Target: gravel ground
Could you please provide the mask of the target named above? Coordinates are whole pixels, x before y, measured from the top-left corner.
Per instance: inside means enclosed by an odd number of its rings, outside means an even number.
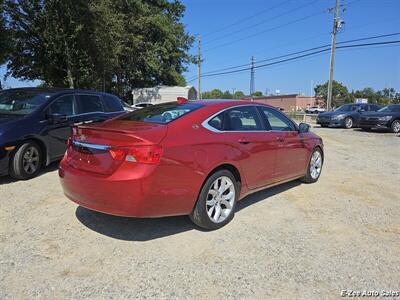
[[[389,133],[368,133],[355,130],[313,128],[324,138],[326,159],[320,182],[310,185],[292,182],[251,195],[242,201],[234,219],[228,226],[213,232],[203,232],[194,227],[186,217],[178,217],[155,219],[131,219],[108,216],[78,207],[63,196],[58,180],[56,165],[51,166],[39,177],[26,182],[17,182],[4,178],[0,179],[0,299],[70,299],[93,298],[99,299],[144,298],[170,299],[193,298],[263,299],[268,298],[294,298],[313,299],[340,298],[341,290],[400,290],[400,137]]]

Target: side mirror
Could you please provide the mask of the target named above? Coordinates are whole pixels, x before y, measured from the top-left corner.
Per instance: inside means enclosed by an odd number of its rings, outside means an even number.
[[[57,114],[51,114],[47,116],[48,121],[53,124],[55,124],[66,123],[68,119],[66,115],[55,113]]]
[[[306,133],[310,131],[310,125],[305,123],[300,123],[299,126],[299,132],[302,133]]]

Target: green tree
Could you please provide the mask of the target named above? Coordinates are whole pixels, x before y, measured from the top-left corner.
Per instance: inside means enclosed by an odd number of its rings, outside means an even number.
[[[257,91],[253,93],[252,96],[259,97],[263,96],[263,93],[261,91]]]
[[[233,95],[227,90],[223,93],[222,98],[223,99],[232,99],[233,97]]]
[[[212,91],[207,91],[202,94],[202,98],[205,99],[222,99],[223,97],[223,92],[221,90],[217,89],[213,89]]]
[[[5,6],[4,1],[0,0],[0,66],[4,64],[6,62],[9,51],[10,44],[9,41],[9,33],[7,29],[6,23]],[[2,88],[1,77],[0,80],[0,91]]]
[[[236,99],[240,99],[244,97],[246,95],[241,91],[237,91],[233,94],[233,98]]]
[[[178,1],[156,0],[152,1],[138,0],[134,1],[118,0],[63,0],[6,0],[6,12],[10,20],[13,48],[8,65],[9,74],[15,77],[30,80],[38,79],[44,81],[46,85],[101,89],[117,92],[121,94],[128,93],[133,87],[147,87],[161,84],[172,85],[185,85],[185,81],[181,75],[192,58],[187,52],[194,39],[186,33],[183,25],[180,21],[184,12],[184,6]]]
[[[336,81],[333,81],[332,88],[332,106],[338,106],[344,103],[351,102],[352,102],[352,98],[348,91],[347,87],[343,85],[343,84]],[[327,100],[328,82],[325,83],[320,85],[317,85],[314,89],[316,97],[320,97],[326,100]]]

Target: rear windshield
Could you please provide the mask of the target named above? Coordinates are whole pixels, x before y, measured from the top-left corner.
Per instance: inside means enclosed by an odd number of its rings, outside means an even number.
[[[167,103],[155,105],[139,109],[120,118],[122,120],[132,121],[147,122],[153,123],[166,124],[189,113],[202,107],[203,105],[199,104],[189,103],[179,104],[176,102],[170,102],[172,103]]]

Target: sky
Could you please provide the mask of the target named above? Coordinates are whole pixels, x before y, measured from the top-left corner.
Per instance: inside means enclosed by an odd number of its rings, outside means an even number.
[[[189,33],[193,35],[200,34],[202,38],[203,58],[202,73],[249,63],[253,54],[257,61],[323,45],[330,44],[333,21],[333,14],[327,11],[336,4],[333,0],[182,0],[186,7],[186,12],[183,20]],[[342,49],[336,51],[334,79],[346,85],[350,90],[371,87],[377,90],[390,86],[400,90],[400,43],[395,46],[377,46],[365,48]],[[337,36],[337,42],[377,35],[400,32],[400,0],[340,0],[346,10],[339,13],[345,24]],[[328,81],[329,71],[329,52],[320,55],[256,70],[255,77],[255,89],[264,92],[273,93],[278,89],[282,93],[303,93],[310,96],[312,86]],[[202,91],[217,88],[224,90],[241,90],[248,95],[250,87],[250,70],[241,73],[202,78]],[[193,79],[197,74],[197,66],[191,65],[185,75],[185,79]],[[400,35],[383,39],[359,42],[360,43],[394,40],[400,40]],[[197,54],[197,44],[190,53]],[[197,86],[197,78],[189,83]]]
[[[335,5],[335,0],[181,0],[186,7],[185,15],[182,21],[190,35],[201,35],[203,60],[202,67],[203,73],[250,63],[251,56],[255,56],[256,66],[258,61],[323,45],[330,44],[333,19],[333,14],[327,11]],[[393,87],[400,92],[400,44],[348,49],[338,49],[336,53],[334,79],[345,84],[351,91],[368,87],[380,90],[386,87]],[[384,34],[400,33],[400,0],[339,0],[342,5],[340,15],[345,24],[337,36],[337,42]],[[329,51],[319,55],[255,70],[255,89],[264,93],[296,93],[311,94],[313,86],[327,81],[329,69]],[[246,70],[241,73],[202,78],[202,91],[216,89],[235,91],[241,90],[248,95],[250,87],[250,71]],[[197,65],[190,65],[184,75],[188,83],[197,87]],[[5,87],[36,86],[38,82],[21,81],[9,77],[5,83]],[[379,39],[357,43],[400,40],[400,35]],[[197,43],[194,43],[190,53],[197,54]],[[0,78],[5,74],[5,66],[0,68]]]

